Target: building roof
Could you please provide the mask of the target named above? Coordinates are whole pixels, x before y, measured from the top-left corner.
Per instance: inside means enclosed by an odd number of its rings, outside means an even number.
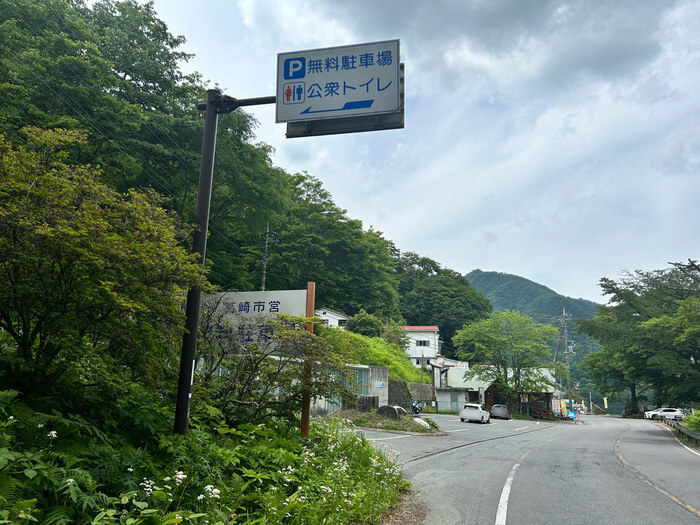
[[[350,316],[342,312],[329,308],[323,307],[321,308],[316,308],[315,310],[315,314],[320,315],[322,315],[326,313],[326,312],[334,314],[340,317],[348,318],[348,320]],[[318,313],[321,312],[320,314]]]
[[[404,326],[405,330],[411,332],[422,332],[431,331],[436,332],[440,331],[438,326]]]

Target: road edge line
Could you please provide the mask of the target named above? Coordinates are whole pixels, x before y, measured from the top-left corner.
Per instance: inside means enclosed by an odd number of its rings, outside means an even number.
[[[689,447],[680,441],[680,439],[676,435],[672,429],[664,425],[661,427],[663,428],[671,433],[674,438],[678,443],[689,451],[696,455],[700,456],[700,452],[694,450]]]

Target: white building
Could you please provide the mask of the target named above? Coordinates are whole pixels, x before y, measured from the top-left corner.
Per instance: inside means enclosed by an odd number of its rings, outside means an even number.
[[[438,326],[404,326],[409,336],[409,342],[406,348],[406,352],[414,366],[419,367],[437,364],[437,360],[440,356],[440,349],[439,330]]]
[[[350,317],[341,312],[327,308],[320,308],[315,310],[315,315],[320,318],[322,323],[327,326],[337,328],[343,328],[349,318]]]

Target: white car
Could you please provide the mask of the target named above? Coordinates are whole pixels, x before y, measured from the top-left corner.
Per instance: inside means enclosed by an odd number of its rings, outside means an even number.
[[[482,423],[490,423],[491,414],[483,405],[471,403],[466,403],[460,413],[460,419],[462,422],[469,421],[474,421]]]
[[[653,410],[647,411],[644,412],[644,418],[649,419],[658,419],[659,417],[659,412],[663,409],[659,408],[658,408]]]
[[[659,410],[656,419],[676,420],[677,421],[684,419],[685,415],[682,411],[677,408],[673,408],[669,407],[670,408],[663,408]]]

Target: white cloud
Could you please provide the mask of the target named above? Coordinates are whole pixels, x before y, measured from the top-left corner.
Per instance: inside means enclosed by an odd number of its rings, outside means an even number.
[[[181,0],[158,0],[156,10],[166,9],[165,21],[188,37],[190,49],[199,53],[192,65],[239,97],[268,95],[274,91],[276,53],[400,37],[402,60],[406,65],[406,126],[405,130],[286,140],[283,126],[275,125],[272,107],[250,110],[261,121],[258,137],[276,147],[275,162],[290,172],[306,170],[320,179],[350,216],[383,231],[400,249],[417,251],[465,274],[476,267],[524,275],[568,295],[598,299],[598,278],[615,277],[621,268],[661,269],[669,261],[698,257],[700,183],[700,90],[700,3],[692,2],[583,1],[499,2],[448,0],[437,2],[308,0],[215,2],[215,10]],[[227,51],[204,54],[213,48]]]

